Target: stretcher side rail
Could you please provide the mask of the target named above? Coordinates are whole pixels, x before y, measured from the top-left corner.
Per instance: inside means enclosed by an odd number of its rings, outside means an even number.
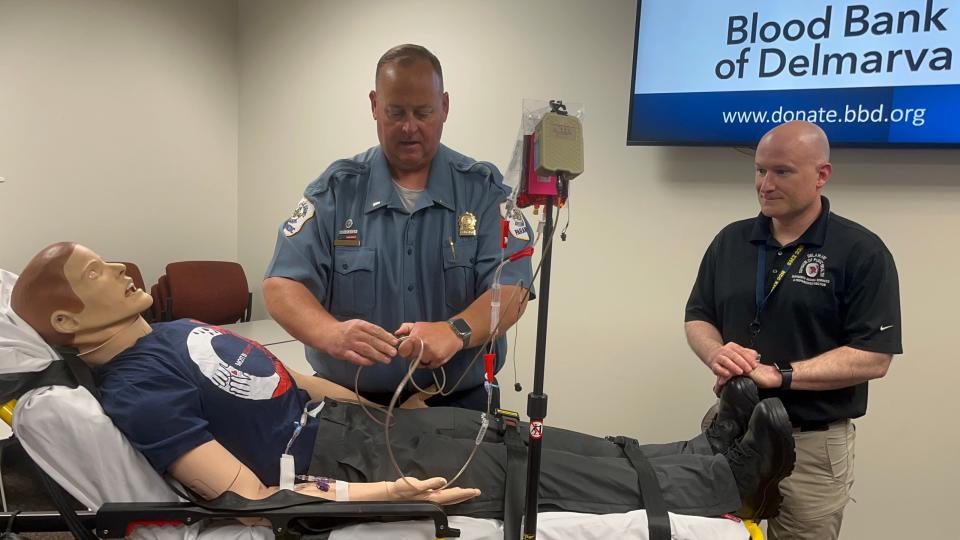
[[[74,512],[82,526],[93,531],[101,538],[122,538],[129,534],[132,527],[139,525],[189,525],[210,519],[250,517],[262,517],[270,522],[272,530],[277,537],[297,537],[300,533],[327,531],[343,526],[372,521],[384,522],[417,519],[430,519],[434,524],[436,538],[458,538],[461,531],[449,526],[447,516],[440,507],[431,502],[322,502],[279,509],[247,511],[230,511],[206,509],[189,503],[106,503],[96,512],[87,510]],[[29,512],[0,512],[0,523],[9,524],[11,532],[56,532],[66,530],[63,516],[57,511],[31,511]]]
[[[436,538],[454,538],[460,536],[460,531],[450,527],[446,515],[438,505],[427,502],[336,502],[318,501],[317,503],[303,504],[291,507],[266,510],[212,510],[189,503],[105,503],[96,514],[96,535],[103,538],[122,538],[127,534],[129,526],[140,524],[182,523],[188,525],[209,519],[261,517],[269,521],[276,537],[295,537],[305,530],[312,532],[323,531],[346,525],[372,521],[397,521],[415,519],[428,519],[434,522]]]
[[[0,512],[0,520],[3,530],[6,530],[8,525],[11,532],[18,533],[28,533],[61,532],[67,530],[63,516],[55,510],[40,511]],[[74,511],[81,524],[92,531],[96,525],[96,512],[86,510]]]

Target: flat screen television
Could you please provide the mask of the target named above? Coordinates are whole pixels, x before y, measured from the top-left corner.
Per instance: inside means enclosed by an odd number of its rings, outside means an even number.
[[[822,127],[836,146],[889,147],[960,147],[960,65],[954,56],[960,52],[960,0],[638,0],[633,70],[627,141],[631,145],[695,145],[732,146],[753,145],[767,131],[781,122],[809,119]]]

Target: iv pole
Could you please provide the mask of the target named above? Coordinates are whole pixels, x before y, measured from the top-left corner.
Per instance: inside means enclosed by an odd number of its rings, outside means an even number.
[[[524,540],[531,540],[536,538],[539,478],[541,462],[543,427],[543,421],[547,413],[547,396],[543,391],[547,326],[547,321],[552,254],[552,242],[547,243],[552,237],[554,231],[553,214],[554,196],[548,196],[545,206],[545,225],[542,239],[543,253],[538,300],[538,315],[534,379],[534,389],[528,394],[527,415],[530,420],[530,436],[529,440],[523,536]]]
[[[547,335],[548,309],[549,303],[553,237],[555,225],[553,212],[555,200],[555,196],[547,195],[545,205],[545,223],[542,239],[543,253],[541,265],[540,285],[538,299],[538,316],[535,358],[534,385],[533,391],[528,394],[527,415],[530,420],[525,507],[525,513],[523,523],[523,540],[532,540],[536,538],[539,481],[542,451],[542,439],[544,432],[543,421],[547,413],[547,396],[543,390]],[[557,176],[558,197],[569,197],[568,183],[569,179],[564,172],[558,170],[553,172]],[[550,100],[551,111],[566,116],[566,108],[561,101]]]

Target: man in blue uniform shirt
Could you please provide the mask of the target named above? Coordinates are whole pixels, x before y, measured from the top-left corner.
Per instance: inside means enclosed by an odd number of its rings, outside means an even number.
[[[376,88],[368,95],[381,144],[351,158],[337,161],[307,187],[292,216],[281,226],[263,286],[266,305],[273,318],[306,346],[307,359],[318,375],[352,389],[356,385],[363,397],[386,403],[407,371],[408,363],[395,357],[420,358],[424,367],[413,376],[420,388],[439,383],[443,392],[427,403],[485,410],[487,401],[483,385],[483,361],[471,363],[490,335],[492,284],[502,259],[534,243],[533,235],[519,211],[512,214],[507,248],[501,250],[500,223],[509,190],[503,185],[501,173],[490,163],[478,162],[439,144],[449,105],[439,61],[425,47],[402,44],[386,52],[376,66]],[[529,258],[503,265],[496,370],[503,366],[506,348],[504,333],[523,313],[526,299],[523,291],[532,279]],[[357,380],[357,370],[366,367]]]

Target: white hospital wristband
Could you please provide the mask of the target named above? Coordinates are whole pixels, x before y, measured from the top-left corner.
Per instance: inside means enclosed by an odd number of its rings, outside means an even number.
[[[345,481],[337,480],[335,484],[336,494],[334,499],[338,502],[347,502],[350,500],[349,493],[349,483]]]
[[[280,474],[279,489],[284,490],[294,490],[295,474],[295,467],[294,456],[285,453],[281,455],[280,464]]]

